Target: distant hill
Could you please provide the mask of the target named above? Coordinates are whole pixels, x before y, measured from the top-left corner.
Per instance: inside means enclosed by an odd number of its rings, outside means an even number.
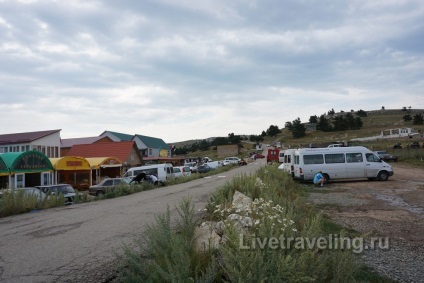
[[[275,142],[280,142],[285,147],[305,147],[311,144],[318,145],[318,146],[335,142],[348,142],[352,139],[356,138],[360,138],[378,135],[383,130],[406,127],[412,128],[420,133],[424,133],[424,125],[414,125],[412,121],[406,122],[403,120],[403,116],[407,114],[413,116],[418,113],[422,113],[424,116],[424,109],[382,109],[366,111],[367,115],[366,117],[361,117],[363,124],[362,128],[358,130],[354,130],[337,132],[307,131],[306,136],[300,139],[293,139],[291,132],[284,128],[283,128],[281,133],[274,137],[265,136],[263,144],[271,144]],[[184,145],[188,145],[202,140],[199,139],[173,143],[178,147]],[[250,150],[254,147],[250,144],[246,142],[245,147]],[[333,115],[342,115],[349,112],[338,112]],[[394,140],[385,141],[383,142],[391,144],[395,142]],[[269,125],[264,125],[264,132],[268,129]],[[310,116],[317,115],[318,117],[321,115],[315,114],[311,114]],[[301,121],[305,124],[309,121]],[[207,140],[213,139],[212,137]]]

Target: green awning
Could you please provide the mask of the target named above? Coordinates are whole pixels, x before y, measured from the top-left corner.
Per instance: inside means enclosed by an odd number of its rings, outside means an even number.
[[[2,176],[9,175],[9,171],[7,166],[3,159],[1,157],[2,155],[0,154],[0,176]]]
[[[48,157],[42,153],[38,151],[32,150],[33,151],[19,152],[12,152],[4,153],[0,155],[1,158],[9,169],[11,174],[18,173],[36,173],[49,171],[53,171],[53,167]]]

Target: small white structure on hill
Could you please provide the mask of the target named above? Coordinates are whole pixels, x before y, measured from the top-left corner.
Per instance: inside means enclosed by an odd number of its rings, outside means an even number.
[[[418,134],[414,129],[410,128],[397,128],[395,129],[390,129],[381,131],[380,135],[376,136],[369,137],[363,138],[355,138],[350,141],[365,141],[381,139],[407,137],[413,136]]]

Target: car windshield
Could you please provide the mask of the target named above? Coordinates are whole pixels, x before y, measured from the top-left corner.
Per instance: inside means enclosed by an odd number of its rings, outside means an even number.
[[[66,194],[67,193],[73,193],[75,192],[74,188],[70,185],[57,185],[59,186],[52,187],[52,191],[55,192]]]
[[[125,177],[121,179],[123,180],[122,181],[128,184],[130,183],[132,179],[129,177]]]

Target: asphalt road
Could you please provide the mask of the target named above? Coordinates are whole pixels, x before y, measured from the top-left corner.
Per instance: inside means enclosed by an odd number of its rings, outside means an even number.
[[[204,208],[210,195],[219,187],[236,175],[242,173],[251,174],[266,163],[264,159],[257,161],[221,174],[178,185],[160,188],[113,199],[73,205],[8,217],[0,219],[0,282],[104,282],[114,274],[118,255],[122,254],[122,244],[132,245],[143,231],[146,224],[152,223],[155,215],[166,213],[167,206],[173,211],[183,197],[190,196],[194,204],[196,210]]]

